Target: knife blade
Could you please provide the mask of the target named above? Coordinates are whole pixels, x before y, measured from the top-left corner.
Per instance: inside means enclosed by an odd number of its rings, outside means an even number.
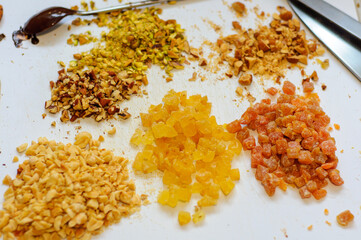
[[[310,30],[350,71],[357,79],[361,81],[361,24],[341,11],[335,8],[331,5],[321,0],[288,0],[288,3],[301,20]]]

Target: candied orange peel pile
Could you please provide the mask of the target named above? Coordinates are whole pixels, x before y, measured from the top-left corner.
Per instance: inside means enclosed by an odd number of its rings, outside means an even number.
[[[272,196],[278,186],[283,190],[287,190],[287,184],[298,188],[301,198],[309,198],[313,195],[317,200],[326,196],[327,192],[324,187],[328,185],[328,180],[333,184],[338,186],[344,183],[337,169],[338,159],[335,153],[336,150],[335,141],[330,135],[327,129],[330,119],[321,108],[319,99],[317,94],[313,93],[309,93],[304,96],[295,95],[295,87],[290,81],[285,81],[283,88],[284,93],[279,96],[276,103],[271,103],[271,99],[265,99],[251,107],[249,107],[239,120],[236,120],[227,126],[228,131],[237,134],[237,138],[242,142],[244,149],[251,150],[251,167],[256,169],[255,176],[257,180],[261,181],[268,195]],[[256,144],[256,139],[251,135],[249,130],[255,130],[258,134],[258,144]]]
[[[163,103],[158,105],[152,105],[147,113],[140,113],[143,129],[137,129],[131,139],[131,143],[144,146],[143,150],[138,153],[133,164],[133,169],[144,173],[148,173],[158,170],[163,171],[163,184],[168,187],[158,195],[158,203],[174,207],[180,202],[189,202],[193,194],[200,194],[201,198],[197,203],[197,210],[193,217],[193,222],[201,221],[205,216],[200,208],[215,205],[219,198],[219,192],[222,191],[224,195],[228,195],[233,189],[235,185],[234,181],[239,180],[240,176],[238,169],[232,169],[231,164],[234,156],[241,153],[241,145],[233,133],[227,132],[223,126],[217,124],[215,117],[210,115],[211,111],[211,105],[206,96],[195,95],[188,98],[186,92],[176,92],[172,89],[163,99]],[[181,225],[188,223],[190,219],[188,214],[182,211],[179,216],[179,221]]]

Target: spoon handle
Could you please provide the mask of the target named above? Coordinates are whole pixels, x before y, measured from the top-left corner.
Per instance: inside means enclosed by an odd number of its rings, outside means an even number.
[[[83,16],[87,15],[91,15],[101,13],[114,11],[119,10],[129,9],[139,7],[151,5],[155,4],[160,3],[168,2],[168,0],[146,0],[142,1],[122,4],[121,5],[112,7],[104,8],[95,10],[87,11],[78,11],[74,14]]]

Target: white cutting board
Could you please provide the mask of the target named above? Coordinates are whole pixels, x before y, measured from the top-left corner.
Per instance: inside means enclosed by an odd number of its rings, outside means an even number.
[[[250,166],[250,154],[244,153],[234,159],[234,167],[240,167],[241,179],[229,196],[221,199],[218,205],[207,209],[205,221],[200,226],[189,225],[181,228],[177,221],[177,212],[182,209],[193,211],[194,204],[181,204],[175,209],[159,206],[155,201],[158,191],[162,189],[159,176],[137,176],[136,181],[138,193],[149,193],[152,204],[142,207],[139,212],[111,227],[94,239],[231,239],[287,239],[316,239],[361,239],[361,218],[360,214],[361,196],[360,192],[361,154],[361,83],[352,75],[331,54],[327,53],[322,59],[328,58],[331,62],[328,71],[321,70],[318,64],[309,64],[306,69],[307,74],[317,69],[320,79],[314,88],[320,96],[322,106],[331,119],[331,123],[338,123],[342,129],[331,133],[337,143],[340,170],[345,183],[342,187],[334,187],[329,184],[327,197],[319,202],[313,199],[302,200],[295,189],[290,188],[284,193],[278,189],[272,199],[267,196],[261,185],[254,177],[254,173]],[[83,130],[88,131],[96,137],[110,129],[113,123],[118,130],[115,136],[109,137],[105,134],[106,139],[102,146],[113,150],[118,154],[122,154],[130,160],[134,158],[138,150],[129,144],[130,136],[140,124],[139,113],[147,111],[150,104],[159,104],[165,93],[172,88],[178,91],[187,90],[189,95],[198,94],[206,95],[213,104],[212,112],[216,117],[219,124],[227,123],[239,117],[249,105],[247,100],[241,101],[234,92],[238,84],[236,79],[217,80],[217,75],[208,74],[206,81],[188,82],[197,65],[193,64],[182,71],[175,72],[174,81],[167,84],[162,76],[166,74],[154,65],[148,73],[149,85],[145,87],[149,95],[143,98],[133,97],[121,106],[128,107],[132,118],[124,122],[114,120],[106,122],[97,123],[92,120],[82,120],[80,124],[74,123],[63,124],[59,120],[59,115],[49,115],[43,120],[41,115],[44,111],[44,101],[50,98],[49,80],[57,80],[58,60],[67,62],[72,58],[72,54],[89,48],[92,46],[72,47],[65,43],[71,33],[79,33],[91,29],[94,35],[101,30],[94,26],[73,28],[69,33],[66,24],[46,35],[39,37],[40,45],[34,46],[27,42],[19,49],[15,48],[11,40],[11,33],[26,21],[34,13],[50,6],[58,5],[69,7],[78,1],[53,1],[47,0],[19,1],[6,0],[0,2],[4,7],[4,16],[0,26],[0,32],[6,33],[6,39],[0,42],[0,75],[1,87],[0,110],[0,180],[7,174],[15,178],[18,163],[12,163],[13,156],[17,154],[15,148],[25,142],[29,143],[39,137],[45,137],[64,142],[73,142],[76,131],[75,127],[81,125]],[[164,6],[163,19],[175,18],[184,28],[192,46],[198,47],[205,40],[215,41],[218,35],[205,21],[210,20],[223,27],[223,34],[232,34],[231,22],[237,19],[224,3],[232,1],[210,0],[188,0],[181,4],[170,6]],[[276,12],[276,6],[281,5],[288,7],[286,1],[276,0],[253,0],[244,2],[248,8],[258,5],[260,9],[270,13]],[[347,228],[340,228],[336,222],[336,215],[347,208],[356,216],[354,222]],[[265,97],[262,86],[254,82],[249,91],[259,100]],[[301,87],[300,70],[288,71],[287,79]],[[240,23],[246,27],[255,27],[254,15],[251,11]],[[117,1],[98,1],[97,7],[116,5]],[[0,185],[0,195],[2,196],[7,187]],[[321,91],[321,83],[327,84],[327,91]],[[329,216],[325,216],[323,212],[326,207],[330,211]],[[58,122],[55,128],[50,126],[52,121]],[[265,81],[266,86],[271,86],[273,81]],[[326,225],[325,220],[332,222],[332,226]],[[312,232],[305,229],[312,224]],[[64,22],[69,24],[73,18],[69,18]],[[26,159],[22,154],[20,161]]]

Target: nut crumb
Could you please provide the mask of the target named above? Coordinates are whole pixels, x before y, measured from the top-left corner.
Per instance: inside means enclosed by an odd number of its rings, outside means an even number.
[[[28,143],[23,143],[25,144],[22,144],[16,148],[17,152],[20,153],[24,152],[27,148],[28,147]]]
[[[42,117],[44,120],[47,115],[46,113],[45,113],[44,114],[43,112]]]
[[[56,127],[56,122],[54,120],[51,124],[52,127]]]
[[[13,163],[14,161],[14,163],[19,161],[19,158],[16,156],[15,155],[12,161]]]
[[[238,95],[239,96],[243,96],[243,89],[241,87],[237,87],[236,92]]]
[[[242,85],[250,85],[252,82],[253,76],[250,74],[242,74],[239,79],[238,82]]]
[[[114,126],[112,129],[108,131],[109,136],[110,135],[114,135],[116,133],[116,129]]]
[[[197,75],[197,73],[195,72],[193,72],[192,76],[189,80],[188,78],[188,81],[196,81]]]
[[[322,83],[321,87],[323,91],[325,91],[327,87],[327,85],[323,84]]]

